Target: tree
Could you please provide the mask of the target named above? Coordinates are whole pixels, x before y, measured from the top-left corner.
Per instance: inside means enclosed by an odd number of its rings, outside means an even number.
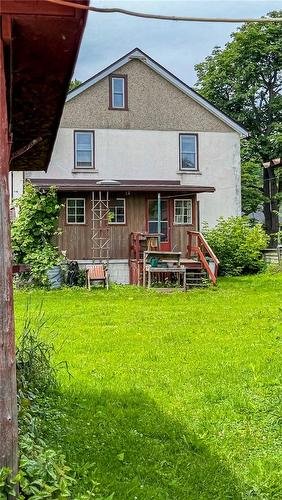
[[[69,92],[73,90],[79,86],[80,86],[82,82],[79,80],[75,79],[71,81],[69,85]]]
[[[250,132],[251,138],[242,141],[242,197],[243,213],[248,214],[255,211],[264,203],[265,221],[267,232],[271,234],[272,228],[267,216],[267,207],[271,202],[267,188],[269,181],[266,177],[266,172],[262,167],[262,163],[281,156],[282,146],[282,128],[281,124],[282,114],[282,23],[263,24],[259,23],[243,24],[239,30],[231,35],[231,41],[227,43],[223,49],[216,46],[211,55],[195,67],[197,72],[198,80],[196,86],[202,95],[243,125]],[[281,17],[282,11],[268,14],[273,17]]]

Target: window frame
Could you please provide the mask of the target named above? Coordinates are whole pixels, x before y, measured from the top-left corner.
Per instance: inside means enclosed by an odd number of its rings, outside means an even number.
[[[113,201],[123,201],[124,211],[124,221],[122,222],[110,222],[109,220],[108,224],[112,226],[113,225],[125,225],[127,224],[126,209],[126,198],[122,197],[116,197],[109,200],[109,202]],[[110,206],[109,208],[109,212],[111,212]]]
[[[199,172],[199,141],[198,134],[196,133],[180,133],[179,136],[179,171],[187,173],[190,173]],[[194,168],[183,168],[182,165],[182,137],[187,137],[185,136],[194,137],[195,141],[195,164]]]
[[[193,225],[193,200],[190,198],[181,198],[179,199],[174,199],[173,222],[175,226],[189,226]],[[176,222],[176,202],[180,202],[188,202],[190,203],[191,213],[190,221],[188,222]]]
[[[86,199],[81,197],[80,198],[76,197],[68,197],[67,199],[66,197],[65,211],[65,215],[66,225],[86,225]],[[84,221],[82,222],[76,222],[78,221],[73,222],[69,222],[68,219],[68,203],[71,199],[72,202],[73,200],[78,201],[79,199],[79,201],[83,200],[84,204],[83,207],[84,211],[83,218],[84,216]],[[77,217],[77,213],[75,212],[75,218]],[[75,211],[77,207],[75,205]]]
[[[128,111],[128,79],[127,75],[119,74],[113,74],[109,76],[109,109],[112,110]],[[123,81],[123,105],[122,107],[116,106],[114,106],[113,97],[114,99],[113,84],[114,79],[122,79]]]
[[[92,130],[82,130],[78,129],[80,130],[74,130],[74,169],[78,171],[89,170],[94,170],[95,168],[95,132]],[[77,147],[76,149],[77,144],[77,140],[76,138],[78,133],[89,133],[91,136],[91,145],[92,149],[91,154],[91,166],[81,166],[77,165]]]

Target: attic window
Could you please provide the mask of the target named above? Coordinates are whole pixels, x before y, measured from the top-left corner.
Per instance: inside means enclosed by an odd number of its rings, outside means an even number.
[[[111,75],[109,79],[109,108],[119,110],[128,110],[128,103],[127,80],[127,75]]]

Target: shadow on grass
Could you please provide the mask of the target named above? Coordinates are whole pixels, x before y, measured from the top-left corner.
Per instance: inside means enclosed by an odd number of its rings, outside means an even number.
[[[211,454],[203,442],[161,411],[154,401],[141,391],[133,391],[122,394],[105,391],[98,394],[88,393],[81,393],[75,397],[71,394],[66,395],[67,420],[62,433],[56,439],[66,455],[68,463],[80,476],[80,493],[86,492],[91,476],[100,483],[100,490],[103,495],[115,492],[114,499],[119,500],[139,499],[182,500],[230,499],[235,500],[241,498],[234,477],[217,456]]]

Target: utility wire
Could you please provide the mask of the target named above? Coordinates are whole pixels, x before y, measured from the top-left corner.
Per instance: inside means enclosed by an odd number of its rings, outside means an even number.
[[[83,5],[81,4],[63,0],[46,0],[47,2],[78,9],[101,13],[117,13],[135,17],[171,21],[201,22],[232,23],[251,23],[255,22],[259,23],[263,23],[282,22],[282,17],[274,18],[275,17],[252,18],[206,18],[182,16],[178,16],[162,15],[137,12],[120,8],[103,8],[91,6]]]

